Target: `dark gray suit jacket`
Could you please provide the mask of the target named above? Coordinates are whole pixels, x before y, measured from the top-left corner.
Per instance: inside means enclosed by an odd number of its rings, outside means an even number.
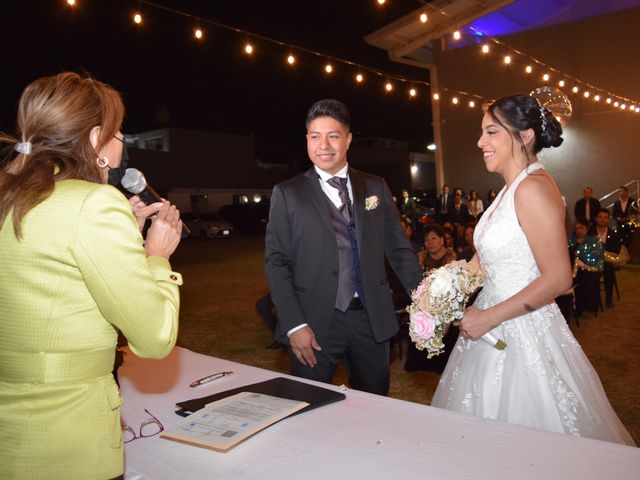
[[[287,341],[286,332],[301,324],[308,322],[321,346],[328,333],[337,294],[339,261],[335,233],[330,220],[328,199],[322,190],[315,168],[275,186],[272,193],[270,213],[265,240],[265,269],[278,319],[277,337],[282,341]],[[385,255],[408,293],[422,280],[422,270],[414,250],[400,223],[398,211],[384,179],[349,168],[349,175],[351,183],[364,298],[374,338],[379,342],[387,340],[396,333],[398,327],[385,268]],[[365,210],[365,199],[375,197],[379,200],[377,207]]]

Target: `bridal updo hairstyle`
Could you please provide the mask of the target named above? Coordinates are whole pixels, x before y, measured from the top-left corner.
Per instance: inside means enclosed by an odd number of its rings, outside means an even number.
[[[532,128],[535,135],[535,140],[532,153],[536,154],[544,148],[557,147],[563,143],[562,132],[562,127],[551,111],[541,106],[537,99],[529,95],[517,94],[516,95],[503,97],[485,106],[484,111],[490,115],[495,122],[510,132],[525,152],[525,147],[519,132]]]

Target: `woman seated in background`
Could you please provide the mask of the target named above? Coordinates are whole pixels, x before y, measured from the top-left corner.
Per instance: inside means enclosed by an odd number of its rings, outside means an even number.
[[[475,190],[471,190],[469,197],[468,208],[469,214],[474,218],[472,219],[478,220],[484,210],[483,204],[482,200],[478,198],[478,194]]]
[[[471,223],[464,226],[463,237],[463,242],[462,246],[458,248],[458,252],[457,257],[461,260],[471,261],[476,251],[473,241],[473,237],[475,230],[475,224]]]
[[[124,115],[122,100],[114,89],[96,80],[69,72],[36,80],[24,90],[18,108],[18,137],[0,134],[0,142],[9,146],[0,174],[0,372],[0,478],[109,479],[123,475],[123,439],[119,410],[122,400],[112,374],[118,330],[127,338],[131,351],[142,357],[163,358],[174,348],[178,327],[180,274],[171,271],[169,258],[179,243],[182,226],[177,209],[164,201],[145,206],[136,195],[130,202],[113,185],[119,185],[126,166],[123,156],[124,139],[120,130]],[[147,217],[153,217],[145,242],[140,231]]]
[[[445,230],[437,224],[429,224],[424,229],[424,249],[419,256],[424,269],[429,270],[434,268],[438,268],[456,259],[456,254],[454,249],[446,244],[445,235]]]
[[[577,319],[585,310],[596,314],[601,303],[600,296],[600,287],[599,283],[604,264],[604,248],[597,235],[589,232],[589,222],[584,218],[576,218],[574,225],[574,232],[570,238],[569,245],[573,266],[575,305],[575,315]]]

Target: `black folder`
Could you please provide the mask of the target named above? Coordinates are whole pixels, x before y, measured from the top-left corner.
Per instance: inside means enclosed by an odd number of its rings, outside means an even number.
[[[178,407],[177,414],[185,417],[213,402],[242,392],[246,392],[259,393],[287,399],[305,402],[309,405],[295,413],[296,414],[338,401],[344,400],[346,397],[343,393],[283,377],[278,377],[265,381],[243,386],[204,397],[179,402],[175,405]]]

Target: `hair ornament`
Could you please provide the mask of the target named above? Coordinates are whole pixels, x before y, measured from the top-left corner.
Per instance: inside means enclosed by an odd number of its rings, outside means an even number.
[[[25,142],[21,142],[16,144],[14,148],[15,148],[15,152],[16,151],[23,154],[28,155],[31,153],[32,149],[32,145],[30,142],[26,141]]]
[[[547,125],[547,120],[545,114],[545,107],[543,107],[540,101],[537,97],[534,97],[536,101],[538,104],[540,110],[541,130],[543,132],[545,132]]]

